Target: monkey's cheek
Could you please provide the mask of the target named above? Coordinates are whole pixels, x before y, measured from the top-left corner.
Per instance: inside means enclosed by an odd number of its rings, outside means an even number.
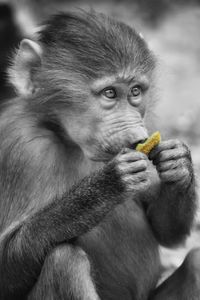
[[[113,159],[114,155],[100,151],[98,149],[90,147],[81,147],[85,157],[86,157],[90,160],[93,161],[104,162],[108,162]]]

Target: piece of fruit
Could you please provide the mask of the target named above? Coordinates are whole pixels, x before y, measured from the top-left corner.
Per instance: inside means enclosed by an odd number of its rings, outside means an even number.
[[[141,145],[140,143],[136,146],[136,150],[142,152],[147,155],[148,155],[153,148],[160,143],[161,139],[161,136],[159,131],[158,131],[154,133],[143,143]]]

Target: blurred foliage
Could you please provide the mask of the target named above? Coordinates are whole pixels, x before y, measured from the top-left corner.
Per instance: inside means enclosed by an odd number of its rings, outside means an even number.
[[[196,5],[200,4],[200,0],[177,0],[173,1],[169,0],[113,0],[105,0],[101,1],[97,0],[56,0],[18,0],[17,3],[22,3],[26,5],[30,5],[33,10],[39,15],[45,14],[55,10],[52,9],[56,7],[58,8],[64,6],[69,6],[73,5],[74,7],[78,6],[82,6],[86,5],[94,7],[100,4],[106,6],[112,5],[113,6],[120,5],[136,11],[144,21],[148,23],[153,26],[156,26],[163,17],[170,13],[170,11],[177,7],[189,6]],[[11,0],[11,2],[16,3],[16,0]]]

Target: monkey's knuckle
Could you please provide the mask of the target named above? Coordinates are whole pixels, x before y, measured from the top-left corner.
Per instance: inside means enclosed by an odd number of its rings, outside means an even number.
[[[183,146],[183,142],[178,139],[174,139],[174,145],[178,148],[182,147]]]
[[[173,175],[172,171],[170,174],[168,171],[163,171],[165,172],[161,172],[160,171],[159,176],[162,181],[169,181],[169,180]]]
[[[180,161],[180,166],[184,172],[188,172],[191,173],[192,171],[192,165],[188,159],[185,158]]]
[[[169,170],[173,169],[172,163],[171,165],[169,162],[163,162],[165,163],[160,163],[157,167],[157,171],[160,172],[168,171]]]
[[[134,185],[132,184],[127,184],[126,187],[126,191],[129,192],[133,192],[134,190]]]
[[[161,163],[167,159],[168,157],[167,151],[163,152],[160,152],[158,156],[158,163]]]
[[[130,173],[130,171],[127,165],[125,164],[120,164],[116,167],[118,168],[118,172],[122,175],[125,175]]]
[[[125,187],[125,190],[132,190],[133,189],[135,184],[133,180],[130,178],[123,178],[122,181]]]
[[[113,165],[115,170],[120,172],[120,170],[122,162],[120,159],[120,157],[115,157],[112,161],[112,165]]]
[[[118,172],[122,172],[123,168],[123,164],[120,162],[116,162],[115,167]]]
[[[181,142],[182,147],[187,150],[190,151],[189,148],[189,147],[185,142]]]
[[[144,188],[146,189],[147,188],[149,188],[150,184],[151,184],[149,179],[147,177],[145,180],[141,181],[140,185],[141,183],[141,188],[145,189]]]
[[[123,161],[123,155],[119,154],[112,160],[117,164]]]
[[[182,146],[184,147],[181,147],[182,155],[185,157],[190,157],[190,152],[189,148],[185,147],[187,146]]]
[[[187,160],[186,165],[190,174],[193,174],[194,173],[193,166],[192,162],[189,160]]]
[[[157,172],[161,172],[163,169],[163,164],[160,164],[156,165]]]
[[[188,168],[187,167],[183,167],[182,170],[182,176],[186,178],[190,177],[190,172]]]
[[[119,154],[113,158],[112,161],[113,164],[117,164],[121,162],[122,161],[121,157],[123,156]]]
[[[143,172],[134,179],[139,182],[143,181],[147,181],[148,179],[147,173],[145,172]]]
[[[148,176],[144,175],[144,176],[140,178],[140,181],[146,183],[150,182],[149,181],[149,180]]]
[[[159,160],[157,166],[157,167],[161,169],[165,168],[168,164],[169,163],[164,161],[160,160],[162,161]]]
[[[121,168],[120,165],[115,165],[115,171],[118,175],[118,176],[122,178],[122,177],[124,173]]]
[[[148,178],[145,182],[145,185],[149,187],[151,184],[150,178],[149,180]]]
[[[113,163],[109,165],[109,168],[117,175],[120,180],[121,180],[122,174],[123,176],[123,173],[121,169],[120,164],[119,164],[114,161],[111,162]]]
[[[142,160],[147,161],[148,159],[147,155],[141,152],[139,152],[139,159]]]
[[[141,160],[140,164],[142,168],[143,167],[145,170],[148,166],[148,162],[145,160]]]
[[[187,144],[184,144],[185,156],[190,160],[188,161],[192,161],[191,152]]]
[[[183,156],[184,155],[188,157],[191,157],[191,152],[188,145],[182,141],[179,141],[178,147],[181,151]]]
[[[131,169],[132,171],[132,173],[136,173],[137,175],[137,172],[145,172],[147,170],[147,166],[148,166],[147,162],[143,160],[142,160],[140,161],[139,161],[132,163]]]
[[[182,157],[178,159],[177,162],[179,165],[183,166],[187,165],[187,158],[183,157]]]
[[[132,183],[132,179],[131,176],[130,176],[126,174],[121,176],[121,181],[126,185],[131,184]]]

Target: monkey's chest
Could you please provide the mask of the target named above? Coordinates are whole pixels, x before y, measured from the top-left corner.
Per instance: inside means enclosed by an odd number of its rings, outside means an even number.
[[[119,206],[110,214],[106,217],[102,223],[91,231],[80,238],[77,242],[89,255],[94,272],[95,281],[97,284],[97,289],[101,298],[105,300],[109,299],[121,299],[125,300],[132,299],[146,299],[149,292],[155,285],[159,274],[159,264],[158,245],[151,231],[141,208],[132,201],[129,201]]]

